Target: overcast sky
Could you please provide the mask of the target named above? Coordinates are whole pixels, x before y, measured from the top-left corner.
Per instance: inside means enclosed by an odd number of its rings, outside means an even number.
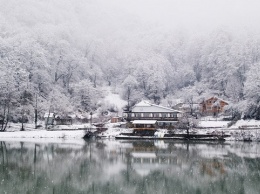
[[[142,19],[151,22],[155,22],[161,25],[165,25],[178,28],[181,27],[192,29],[201,28],[201,29],[210,28],[214,28],[217,26],[229,27],[234,28],[259,28],[260,10],[259,12],[260,4],[260,0],[114,0],[108,1],[105,2],[125,11],[138,16]]]
[[[74,29],[78,27],[84,29],[86,34],[91,33],[101,37],[107,36],[111,34],[116,37],[129,32],[142,32],[147,33],[147,28],[155,31],[155,33],[166,33],[176,29],[183,31],[199,33],[205,33],[210,32],[216,29],[222,28],[234,33],[245,31],[253,32],[257,34],[260,30],[260,0],[25,0],[21,1],[13,0],[0,0],[0,22],[1,20],[1,15],[7,19],[9,23],[14,22],[9,17],[15,17],[18,23],[24,24],[30,27],[33,26],[49,24],[68,26]]]

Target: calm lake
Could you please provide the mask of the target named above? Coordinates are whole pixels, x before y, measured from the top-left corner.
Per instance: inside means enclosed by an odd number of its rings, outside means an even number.
[[[170,141],[131,141],[101,140],[93,141],[75,140],[74,142],[54,143],[41,143],[19,142],[4,141],[0,142],[0,193],[43,194],[64,194],[68,193],[75,194],[87,193],[91,194],[98,193],[106,194],[115,193],[122,194],[127,193],[148,194],[159,193],[157,194],[183,193],[196,194],[227,193],[241,194],[245,193],[252,194],[260,194],[260,148],[258,143],[226,142],[221,144],[212,142],[213,143],[193,143]]]

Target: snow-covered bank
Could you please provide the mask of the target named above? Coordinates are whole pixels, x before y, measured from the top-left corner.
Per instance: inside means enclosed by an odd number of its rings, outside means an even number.
[[[85,130],[72,130],[68,131],[64,130],[56,131],[39,130],[37,131],[26,131],[0,132],[0,141],[8,141],[12,140],[19,141],[48,142],[62,143],[65,141],[82,141],[82,139],[85,134]],[[221,135],[223,133],[231,136],[225,140],[229,141],[244,141],[245,139],[249,139],[253,141],[260,141],[260,129],[246,129],[248,130],[240,129],[217,128],[219,129],[193,129],[189,132],[200,134],[217,134]],[[116,128],[110,128],[100,135],[106,138],[113,138],[121,133],[128,133],[132,132],[132,129]],[[175,133],[185,133],[185,130],[176,130]]]
[[[226,128],[228,125],[229,121],[214,121],[208,120],[210,121],[202,121],[204,120],[200,121],[199,120],[198,127],[205,128]]]
[[[133,129],[125,128],[107,128],[109,129],[105,131],[100,134],[100,137],[107,138],[114,138],[116,136],[121,134],[122,133],[129,133],[133,132]]]
[[[83,125],[73,125],[65,126],[67,125],[58,126],[54,126],[53,131],[41,129],[34,129],[32,124],[26,124],[25,131],[20,131],[20,124],[12,124],[7,130],[6,132],[0,132],[0,140],[9,140],[16,139],[16,141],[34,141],[38,142],[42,141],[61,142],[69,140],[77,140],[82,139],[85,134],[85,130],[76,130],[89,127],[89,124]],[[220,135],[225,134],[231,136],[225,140],[230,141],[243,141],[245,140],[260,141],[260,121],[250,120],[240,120],[234,125],[228,128],[227,125],[229,121],[211,121],[213,120],[206,121],[204,120],[199,123],[200,128],[194,128],[190,130],[190,134],[215,134]],[[115,123],[110,123],[106,125],[108,129],[100,134],[103,138],[113,138],[121,133],[131,133],[133,129],[125,128],[119,128]],[[178,130],[174,130],[174,133],[186,133],[186,130],[176,129]],[[161,129],[160,132],[166,133],[165,129]]]
[[[69,142],[73,143],[81,141],[81,140],[85,134],[85,130],[76,130],[80,128],[85,128],[89,126],[88,124],[86,125],[74,125],[66,126],[68,125],[59,126],[55,126],[55,131],[46,130],[42,128],[40,129],[34,129],[34,125],[32,124],[26,124],[24,125],[25,129],[25,131],[20,131],[21,127],[21,124],[18,124],[10,123],[6,131],[2,132],[0,132],[0,141],[20,141],[46,143],[60,143]],[[62,129],[75,129],[73,130],[60,130]],[[82,142],[84,142],[83,139]]]
[[[64,139],[81,138],[84,136],[85,132],[84,130],[63,131],[52,131],[42,130],[38,130],[36,131],[22,131],[4,132],[0,132],[0,139],[5,138],[62,138]]]
[[[209,120],[201,119],[198,123],[198,127],[201,128],[228,128],[228,124],[232,121],[228,121],[216,120],[218,119],[213,120],[207,119]],[[231,126],[229,128],[233,129],[250,128],[259,128],[260,130],[260,121],[256,120],[239,120]]]
[[[77,144],[83,145],[85,142],[83,139],[85,132],[84,130],[66,131],[52,131],[42,130],[38,130],[36,131],[26,131],[0,132],[0,141],[6,141],[23,142],[44,143],[56,143]]]
[[[260,121],[258,120],[238,120],[235,124],[230,127],[231,128],[259,128],[260,130]]]
[[[96,127],[92,125],[92,126],[88,123],[84,124],[80,124],[64,125],[50,125],[48,126],[48,130],[58,131],[59,130],[73,130],[90,128],[96,128]],[[6,129],[7,132],[11,132],[20,131],[21,129],[21,123],[9,123],[7,128]],[[25,123],[24,126],[25,131],[40,131],[45,129],[43,122],[40,128],[35,129],[35,125],[31,123]]]

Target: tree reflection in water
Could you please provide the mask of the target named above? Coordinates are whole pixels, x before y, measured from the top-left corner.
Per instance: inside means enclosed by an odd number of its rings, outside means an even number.
[[[239,143],[235,142],[227,143],[199,143],[152,141],[118,141],[100,140],[98,141],[92,141],[69,143],[65,142],[61,144],[49,143],[7,142],[0,142],[0,175],[1,193],[100,193],[150,193],[206,193],[259,193],[260,189],[260,150],[258,150],[259,144],[255,143]]]

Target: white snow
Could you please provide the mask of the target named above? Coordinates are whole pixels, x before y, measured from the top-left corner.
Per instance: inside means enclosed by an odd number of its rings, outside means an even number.
[[[233,128],[260,128],[260,121],[256,120],[241,120],[237,121],[233,126],[230,127]]]
[[[156,154],[151,152],[152,153],[147,153],[143,152],[145,153],[132,152],[131,155],[135,158],[156,158]]]
[[[116,136],[120,135],[122,133],[130,133],[134,130],[127,128],[112,128],[110,127],[109,129],[104,132],[103,132],[99,135],[103,138],[114,138]]]
[[[106,98],[105,96],[104,101],[117,106],[118,110],[122,110],[125,105],[127,105],[127,102],[120,97],[119,94],[112,93],[109,89],[105,89],[107,90]]]
[[[76,130],[80,128],[85,128],[89,127],[89,124],[81,125],[62,125],[53,127],[54,130],[34,129],[33,124],[25,124],[25,131],[20,131],[21,127],[21,124],[10,124],[6,132],[0,132],[0,140],[30,141],[37,142],[55,142],[74,141],[83,141],[82,139],[85,134],[85,130]],[[241,120],[237,121],[235,125],[228,128],[227,125],[230,122],[226,121],[221,121],[203,120],[199,122],[199,128],[194,128],[190,130],[190,133],[205,134],[222,134],[222,133],[231,135],[232,136],[226,139],[231,141],[242,140],[247,137],[255,141],[260,141],[260,121],[252,120]],[[117,126],[117,123],[109,123],[105,126],[109,129],[100,134],[103,138],[113,138],[121,133],[130,133],[134,130],[130,128],[121,128]],[[183,133],[183,130],[176,130],[175,133]],[[165,129],[161,129],[159,133],[166,133]]]
[[[53,130],[46,130],[42,128],[40,129],[34,129],[34,125],[32,124],[24,124],[25,130],[26,131],[20,131],[21,127],[21,124],[9,123],[8,127],[5,132],[0,132],[0,140],[8,140],[8,141],[12,140],[19,141],[40,142],[50,142],[54,143],[67,141],[68,142],[83,141],[82,139],[85,134],[85,130],[78,130],[76,129],[83,128],[87,128],[91,125],[87,124],[81,125],[59,125],[53,126]]]
[[[154,124],[158,121],[156,120],[135,120],[131,122],[134,124]]]
[[[205,128],[214,128],[227,127],[227,123],[228,125],[229,121],[199,121],[198,127]]]
[[[1,132],[0,135],[0,139],[7,138],[60,138],[67,139],[78,138],[83,138],[85,131],[83,130],[74,130],[68,131],[64,130],[56,131],[38,130],[36,131],[25,131]]]

